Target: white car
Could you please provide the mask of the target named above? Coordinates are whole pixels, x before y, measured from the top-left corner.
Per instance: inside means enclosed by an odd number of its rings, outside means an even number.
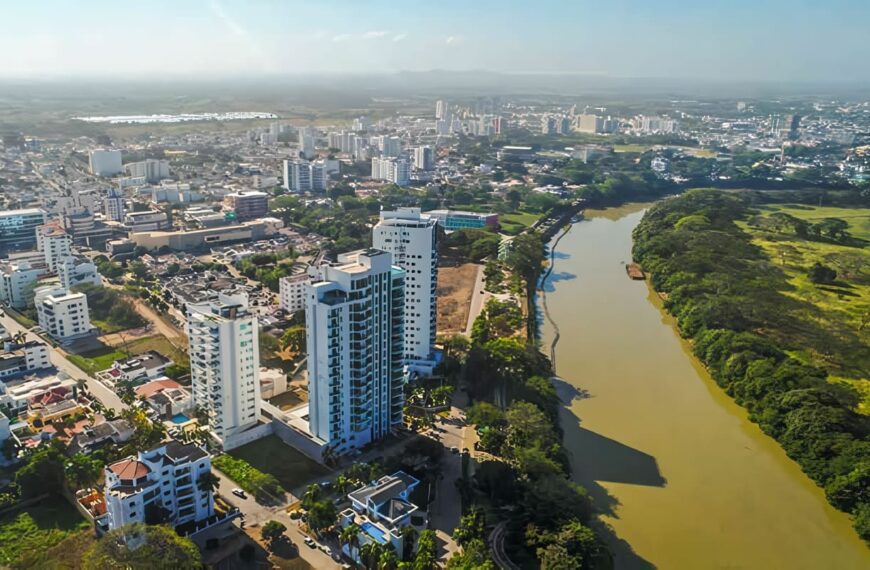
[[[246,497],[246,494],[242,489],[238,488],[235,488],[231,490],[232,494],[243,499],[247,498]]]

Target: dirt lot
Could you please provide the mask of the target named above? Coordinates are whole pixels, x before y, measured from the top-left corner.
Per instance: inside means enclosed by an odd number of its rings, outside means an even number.
[[[438,298],[437,311],[437,328],[439,334],[464,333],[466,325],[477,272],[478,264],[467,263],[453,267],[439,267],[438,272],[437,294]]]

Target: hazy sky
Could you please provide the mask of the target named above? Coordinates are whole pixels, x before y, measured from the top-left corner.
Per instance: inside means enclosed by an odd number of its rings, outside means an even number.
[[[606,74],[611,76],[818,81],[870,81],[870,0],[457,0],[0,0],[0,77],[45,76],[176,76],[255,75],[321,72],[385,72],[435,69]]]

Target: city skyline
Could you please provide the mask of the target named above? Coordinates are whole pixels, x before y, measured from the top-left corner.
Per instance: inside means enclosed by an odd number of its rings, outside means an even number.
[[[677,0],[648,4],[631,0],[604,5],[597,3],[547,1],[533,5],[521,2],[441,2],[436,10],[418,1],[400,10],[381,0],[360,6],[346,1],[273,3],[206,0],[179,5],[162,1],[145,4],[92,2],[85,5],[56,0],[5,6],[4,13],[13,25],[0,40],[0,79],[45,77],[186,78],[307,74],[384,73],[441,69],[461,71],[480,70],[514,73],[550,73],[616,77],[764,81],[870,81],[870,68],[853,64],[870,56],[870,45],[863,41],[862,24],[870,19],[870,5],[852,0],[838,0],[823,6],[807,1],[768,0],[759,4],[741,0],[722,7]],[[155,20],[155,26],[129,24]]]

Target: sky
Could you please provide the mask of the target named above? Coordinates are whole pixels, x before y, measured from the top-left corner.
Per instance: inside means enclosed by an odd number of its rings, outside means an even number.
[[[0,0],[0,78],[52,77],[107,78],[239,77],[321,73],[390,73],[405,70],[483,70],[499,72],[591,74],[617,77],[822,82],[870,82],[870,0],[353,0]]]

